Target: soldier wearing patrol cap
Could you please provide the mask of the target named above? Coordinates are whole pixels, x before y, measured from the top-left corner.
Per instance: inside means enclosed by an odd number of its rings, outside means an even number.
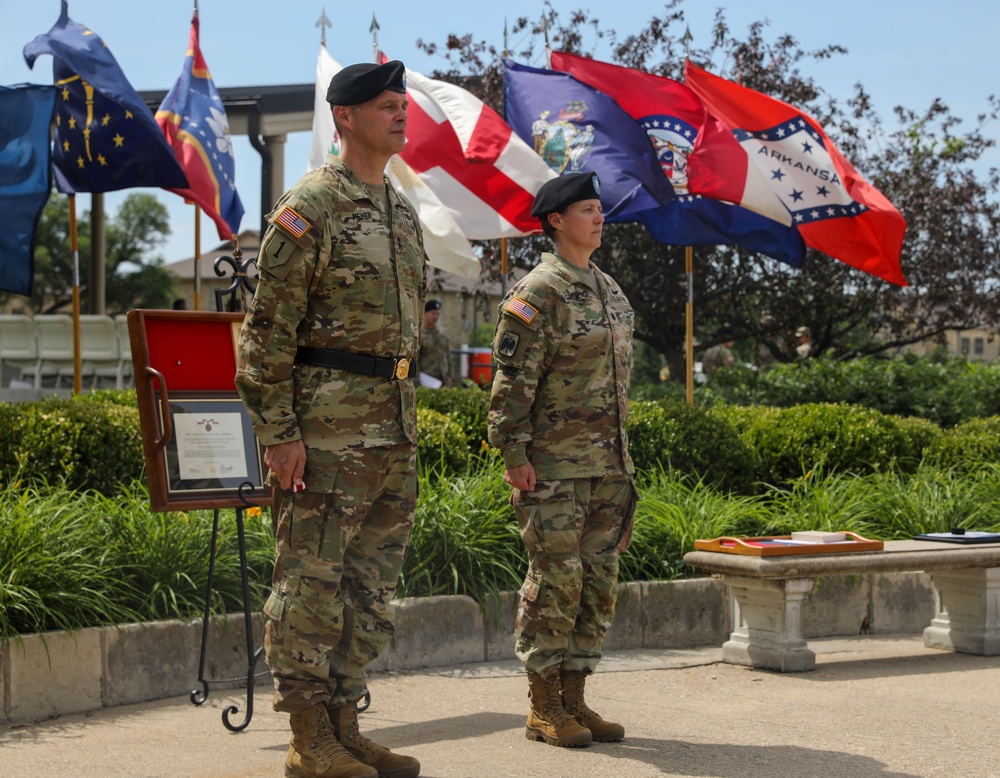
[[[437,326],[441,315],[442,305],[441,301],[436,299],[430,299],[425,304],[418,364],[422,382],[425,375],[441,383],[436,385],[451,387],[452,379],[450,360],[450,340]]]
[[[415,391],[408,368],[417,353],[423,309],[425,256],[420,226],[411,204],[391,187],[383,172],[391,156],[404,148],[406,123],[405,66],[396,60],[383,65],[359,64],[342,69],[331,81],[328,94],[343,150],[296,183],[276,204],[258,254],[259,283],[240,335],[236,383],[263,446],[275,499],[276,559],[271,593],[265,605],[264,655],[275,682],[274,709],[290,713],[291,741],[284,774],[297,778],[412,778],[420,772],[418,760],[393,753],[359,733],[356,702],[367,693],[365,667],[381,653],[393,631],[392,598],[411,530],[416,498],[415,449],[416,438]]]
[[[625,430],[634,312],[618,284],[589,260],[601,243],[603,221],[599,179],[594,173],[575,173],[550,180],[538,191],[532,212],[555,245],[555,253],[544,253],[539,264],[513,287],[501,303],[492,353],[498,368],[493,384],[489,420],[489,443],[502,451],[506,481],[514,487],[512,498],[530,566],[520,593],[515,627],[516,653],[528,669],[530,705],[526,728],[526,737],[562,747],[623,739],[624,728],[589,709],[584,699],[585,680],[600,661],[602,643],[615,611],[619,556],[629,545],[635,504],[634,473]]]

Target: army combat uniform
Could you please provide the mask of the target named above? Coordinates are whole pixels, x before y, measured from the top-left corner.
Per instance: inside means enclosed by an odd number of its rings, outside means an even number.
[[[536,489],[531,492],[515,491],[512,498],[530,566],[520,593],[515,629],[516,651],[529,672],[548,678],[563,670],[591,673],[600,659],[602,640],[614,617],[619,557],[630,541],[635,498],[625,426],[634,313],[618,285],[591,262],[585,271],[547,252],[537,267],[512,288],[501,303],[492,354],[499,367],[493,386],[489,420],[489,443],[502,451],[505,467],[512,468],[531,462],[537,476]]]
[[[419,224],[409,203],[387,184],[372,187],[360,182],[340,160],[331,156],[326,164],[306,175],[277,202],[257,260],[261,277],[240,337],[236,384],[252,418],[257,436],[265,446],[302,439],[306,449],[305,491],[285,492],[276,519],[276,556],[272,592],[265,605],[265,658],[275,679],[274,709],[295,712],[319,705],[340,705],[360,698],[367,691],[364,667],[380,653],[393,631],[392,598],[412,525],[416,493],[414,462],[416,437],[415,390],[404,360],[416,357],[423,307],[425,258]]]
[[[419,370],[443,382],[451,377],[450,356],[450,345],[448,337],[436,327],[423,327],[421,334],[421,343],[419,359]]]

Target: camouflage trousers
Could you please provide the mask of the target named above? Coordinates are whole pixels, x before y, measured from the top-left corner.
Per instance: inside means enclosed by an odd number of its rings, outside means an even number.
[[[603,639],[614,618],[620,553],[626,550],[631,538],[636,495],[631,478],[625,474],[590,478],[539,481],[532,492],[515,491],[512,500],[530,565],[519,595],[515,627],[515,650],[529,671],[548,678],[560,668],[591,673],[600,661]]]
[[[416,498],[415,447],[409,443],[389,447],[350,450],[326,473],[333,488],[325,492],[283,492],[276,516],[276,558],[271,594],[265,605],[264,656],[275,682],[274,710],[294,712],[328,702],[337,705],[361,698],[367,690],[365,667],[380,654],[394,631],[394,610],[391,603],[412,527]]]

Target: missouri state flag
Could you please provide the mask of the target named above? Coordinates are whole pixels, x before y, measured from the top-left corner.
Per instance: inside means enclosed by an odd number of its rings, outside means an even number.
[[[708,114],[700,99],[682,84],[660,76],[560,52],[549,54],[552,66],[615,101],[654,153],[661,175],[671,183],[676,199],[659,208],[639,212],[638,219],[656,241],[674,245],[734,245],[768,256],[795,267],[802,264],[805,248],[788,212],[748,161],[747,156],[727,128]]]
[[[788,104],[714,75],[688,62],[685,69],[686,83],[703,101],[707,109],[727,126],[745,150],[750,161],[767,179],[772,189],[790,213],[794,224],[807,245],[849,265],[898,285],[907,285],[899,265],[906,224],[902,216],[886,197],[861,176],[830,140],[816,120]]]
[[[63,193],[114,191],[134,187],[184,188],[188,185],[185,175],[156,123],[152,112],[131,86],[110,51],[98,35],[68,17],[67,2],[63,0],[59,19],[47,34],[40,35],[24,46],[23,55],[30,68],[41,54],[53,55],[56,94],[55,127],[52,159],[57,187]]]
[[[155,118],[186,174],[190,186],[169,189],[198,206],[215,222],[220,240],[227,241],[233,238],[238,232],[244,209],[235,186],[235,166],[232,140],[226,115],[221,98],[213,82],[199,45],[199,20],[196,12],[192,20],[189,43],[181,75],[158,109]]]

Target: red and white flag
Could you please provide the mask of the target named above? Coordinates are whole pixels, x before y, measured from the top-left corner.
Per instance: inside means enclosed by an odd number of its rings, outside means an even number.
[[[807,245],[849,265],[898,285],[907,285],[900,267],[900,255],[906,226],[904,218],[885,196],[863,178],[830,140],[817,120],[788,104],[714,75],[688,62],[685,69],[685,84],[701,98],[709,112],[721,120],[741,144],[751,163],[765,177],[773,191],[792,215],[792,222]]]
[[[495,111],[469,92],[453,84],[428,78],[407,68],[407,94],[410,101],[406,147],[400,156],[450,211],[466,236],[471,239],[489,239],[521,236],[540,232],[539,220],[530,214],[535,195],[543,183],[556,175],[534,150],[518,137]]]
[[[404,194],[415,208],[424,231],[424,245],[430,265],[472,280],[478,279],[481,272],[481,264],[450,209],[444,206],[432,189],[397,154],[391,158],[385,172],[395,188]],[[328,153],[339,154],[340,142],[336,134],[330,107],[326,100],[326,92],[331,79],[342,67],[321,44],[317,65],[312,144],[309,159],[309,168],[314,169],[325,163]]]

